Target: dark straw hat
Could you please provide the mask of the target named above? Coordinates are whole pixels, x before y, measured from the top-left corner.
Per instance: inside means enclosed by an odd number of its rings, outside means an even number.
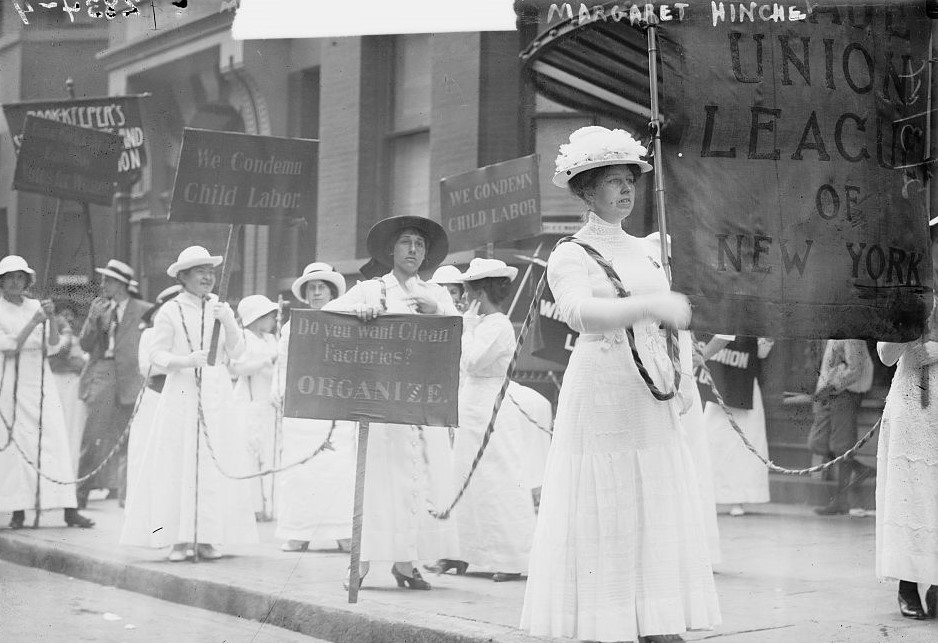
[[[421,266],[421,270],[435,269],[446,257],[448,253],[448,239],[445,231],[441,225],[430,219],[418,216],[404,215],[381,220],[372,227],[368,234],[367,241],[368,252],[375,261],[389,268],[393,267],[393,262],[389,253],[400,232],[407,228],[413,228],[419,230],[424,236],[428,246],[424,262]]]

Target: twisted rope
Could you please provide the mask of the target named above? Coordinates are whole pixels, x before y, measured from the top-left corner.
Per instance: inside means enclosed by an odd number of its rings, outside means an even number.
[[[507,393],[507,398],[519,411],[526,419],[538,429],[551,436],[553,435],[552,429],[545,427],[534,418],[528,414],[525,410],[513,397],[510,393]]]
[[[12,421],[9,423],[0,410],[0,419],[4,424],[7,430],[7,442],[0,448],[0,452],[6,450],[12,443],[14,439],[13,432],[15,426],[18,404],[18,391],[19,369],[20,353],[16,352],[14,356],[14,374],[12,398],[13,409],[12,412]],[[3,354],[2,372],[0,372],[0,399],[2,399],[2,392],[5,379],[6,369],[6,363],[7,355]]]

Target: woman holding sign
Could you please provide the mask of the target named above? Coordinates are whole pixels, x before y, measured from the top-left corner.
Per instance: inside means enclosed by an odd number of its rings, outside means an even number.
[[[169,561],[178,562],[196,556],[210,560],[222,557],[214,545],[258,542],[249,481],[228,478],[225,473],[242,475],[250,469],[246,453],[231,431],[237,426],[232,385],[226,362],[244,351],[243,336],[230,307],[211,293],[215,285],[215,268],[223,262],[222,256],[212,256],[204,247],[194,246],[184,249],[166,272],[183,286],[183,291],[159,310],[154,319],[149,355],[151,364],[167,373],[133,491],[129,496],[120,544],[156,547],[172,546]],[[207,361],[215,319],[221,322],[217,360],[212,366]]]
[[[284,540],[281,550],[287,552],[305,552],[313,540],[335,541],[340,550],[348,551],[352,527],[352,509],[354,500],[356,437],[354,424],[347,422],[284,417],[282,423],[282,462],[287,465],[311,453],[326,441],[333,446],[308,462],[286,470],[280,476],[278,482],[278,509],[276,537]],[[346,292],[345,278],[327,263],[315,262],[308,265],[292,285],[292,293],[310,309],[317,310]],[[279,407],[284,395],[289,354],[291,322],[287,320],[281,331],[275,390],[271,397]]]
[[[707,629],[721,621],[711,569],[693,457],[687,445],[680,417],[685,401],[676,392],[681,383],[661,330],[687,327],[691,312],[685,296],[670,292],[667,277],[660,264],[660,245],[628,235],[621,226],[634,207],[636,179],[653,168],[642,159],[647,151],[626,131],[593,126],[576,130],[557,156],[554,185],[568,188],[588,206],[586,225],[568,242],[558,244],[548,260],[547,277],[563,320],[581,334],[569,361],[559,399],[532,550],[521,626],[534,634],[603,641],[679,641],[687,629]]]
[[[452,455],[446,428],[371,423],[368,435],[361,551],[361,579],[369,572],[369,561],[395,561],[390,571],[399,587],[426,590],[431,588],[417,569],[417,561],[438,559],[457,550],[455,527],[447,521],[437,521],[428,514],[428,507],[442,508],[452,494],[451,469]],[[459,315],[449,294],[442,286],[422,281],[417,271],[435,269],[448,253],[448,242],[445,231],[434,221],[419,216],[400,216],[379,221],[369,232],[367,244],[372,260],[392,270],[382,277],[360,283],[322,309],[353,313],[365,322],[385,313]]]

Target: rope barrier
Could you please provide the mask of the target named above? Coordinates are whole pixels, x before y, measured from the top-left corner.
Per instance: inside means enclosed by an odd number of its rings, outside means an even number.
[[[534,418],[528,414],[525,410],[513,397],[510,393],[507,393],[507,398],[519,411],[526,419],[538,429],[551,436],[553,435],[553,431],[550,429],[543,426]]]
[[[18,405],[18,391],[19,369],[20,354],[17,351],[14,356],[14,376],[12,398],[13,409],[12,410],[12,422],[8,422],[5,416],[0,411],[0,419],[4,424],[7,430],[7,442],[0,448],[0,452],[4,451],[13,443],[13,430],[15,425]],[[3,359],[2,372],[0,372],[0,399],[2,399],[2,393],[6,372],[6,362],[7,356],[3,353]]]

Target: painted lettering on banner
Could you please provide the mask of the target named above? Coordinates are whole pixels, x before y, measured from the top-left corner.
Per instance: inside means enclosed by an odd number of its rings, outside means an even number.
[[[351,315],[307,310],[297,310],[292,313],[285,411],[286,416],[322,419],[368,420],[392,423],[434,426],[457,426],[458,378],[462,329],[462,317],[411,315],[386,315],[365,324]]]

